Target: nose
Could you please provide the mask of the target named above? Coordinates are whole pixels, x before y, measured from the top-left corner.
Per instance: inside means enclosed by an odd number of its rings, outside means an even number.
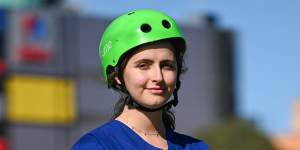
[[[161,82],[163,79],[163,75],[162,71],[160,67],[157,67],[153,68],[152,72],[151,79],[153,82]]]

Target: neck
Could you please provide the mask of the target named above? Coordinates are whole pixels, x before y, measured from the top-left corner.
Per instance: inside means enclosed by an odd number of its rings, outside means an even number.
[[[117,119],[123,121],[128,122],[130,125],[145,131],[148,132],[157,132],[163,135],[165,134],[165,129],[163,124],[162,115],[162,110],[157,111],[153,112],[146,112],[136,109],[129,109],[127,105],[126,104],[123,111],[121,114]]]

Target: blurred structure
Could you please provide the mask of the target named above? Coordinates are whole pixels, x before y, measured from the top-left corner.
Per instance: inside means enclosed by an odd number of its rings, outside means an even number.
[[[293,106],[293,114],[292,121],[293,119],[292,125],[292,129],[289,135],[282,135],[276,136],[273,138],[273,142],[276,148],[278,148],[278,150],[300,150],[300,102],[299,100],[295,102]]]
[[[0,150],[7,150],[7,143],[6,130],[6,126],[4,114],[5,110],[4,103],[4,83],[6,71],[6,65],[4,59],[5,38],[5,34],[6,22],[5,23],[6,17],[6,11],[1,9],[0,10]]]
[[[186,38],[188,47],[186,61],[186,65],[188,69],[187,73],[183,75],[181,88],[179,92],[179,104],[175,109],[177,120],[177,127],[183,131],[191,133],[192,135],[196,128],[204,128],[216,123],[224,119],[234,117],[235,100],[234,95],[233,57],[234,49],[234,32],[220,28],[216,22],[215,16],[208,16],[206,17],[202,17],[203,20],[199,21],[199,26],[195,26],[195,22],[192,26],[187,25],[182,27],[182,31]],[[193,117],[198,114],[200,115],[197,118],[191,119],[187,116]]]
[[[101,81],[100,63],[98,55],[98,43],[103,31],[111,19],[82,16],[74,12],[60,9],[45,9],[43,10],[19,10],[11,11],[8,15],[8,21],[6,49],[7,77],[5,81],[6,97],[5,119],[9,121],[8,134],[11,150],[66,150],[84,133],[99,126],[110,118],[113,106],[119,96],[107,88]],[[186,62],[189,71],[182,77],[182,85],[179,95],[179,104],[175,109],[178,131],[193,134],[198,128],[205,128],[221,121],[225,118],[231,118],[234,114],[234,81],[233,72],[234,34],[231,30],[220,29],[215,23],[212,15],[201,21],[207,23],[197,26],[182,25],[183,32],[187,39],[188,48]]]
[[[4,38],[5,22],[5,11],[0,9],[0,122],[3,118],[3,99],[4,97],[3,92],[4,88],[3,86],[5,70],[6,66],[4,60],[4,47],[5,43]]]
[[[7,8],[12,8],[16,9],[23,8],[29,8],[36,7],[40,5],[41,5],[42,1],[43,0],[1,0],[0,2],[0,6]]]
[[[75,82],[74,78],[76,73],[74,69],[77,65],[77,55],[78,51],[73,42],[77,43],[77,36],[73,34],[77,27],[77,22],[74,22],[76,13],[59,10],[15,10],[8,13],[7,44],[6,49],[7,79],[5,80],[6,110],[6,118],[9,122],[8,131],[8,136],[11,150],[39,150],[37,149],[52,150],[67,149],[68,144],[67,137],[70,129],[76,118],[76,99]]]
[[[64,0],[1,0],[0,2],[0,6],[4,8],[17,9],[30,9],[39,7],[43,7],[56,6],[62,2]]]

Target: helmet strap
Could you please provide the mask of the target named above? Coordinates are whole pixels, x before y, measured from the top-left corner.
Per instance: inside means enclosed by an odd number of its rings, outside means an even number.
[[[161,106],[157,108],[148,108],[140,104],[133,99],[132,99],[130,95],[128,95],[125,99],[127,105],[129,105],[137,109],[147,112],[153,112],[158,111],[163,109],[168,110],[172,107],[173,104],[174,108],[178,103],[178,100],[174,98],[174,99],[168,102],[162,106]]]

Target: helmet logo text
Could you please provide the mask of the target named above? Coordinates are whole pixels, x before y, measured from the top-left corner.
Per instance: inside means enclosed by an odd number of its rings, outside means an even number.
[[[102,56],[103,57],[109,52],[112,47],[112,43],[113,42],[109,41],[104,45]]]

